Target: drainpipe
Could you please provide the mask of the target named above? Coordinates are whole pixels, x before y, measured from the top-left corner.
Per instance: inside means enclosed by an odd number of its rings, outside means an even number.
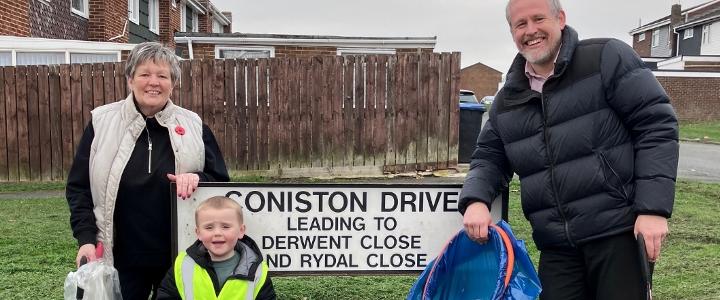
[[[194,58],[192,44],[192,39],[188,37],[187,40],[188,47],[188,51],[189,59],[193,60],[192,59]]]

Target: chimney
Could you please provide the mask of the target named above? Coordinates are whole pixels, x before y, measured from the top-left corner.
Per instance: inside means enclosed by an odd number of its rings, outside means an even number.
[[[671,7],[671,13],[670,17],[671,25],[674,27],[679,24],[683,22],[681,6],[680,4],[673,4]]]
[[[222,13],[230,22],[231,23],[225,26],[224,27],[224,33],[232,33],[232,13],[228,11],[223,11]]]

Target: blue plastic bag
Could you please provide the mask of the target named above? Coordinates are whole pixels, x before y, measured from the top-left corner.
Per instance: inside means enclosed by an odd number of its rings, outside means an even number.
[[[430,262],[414,284],[409,293],[407,299],[412,300],[441,299],[523,299],[536,299],[541,290],[540,282],[534,267],[528,255],[524,242],[516,239],[507,223],[500,221],[497,225],[489,227],[489,239],[487,243],[483,244],[476,243],[469,238],[464,230],[460,230],[456,236],[451,239],[438,257]]]

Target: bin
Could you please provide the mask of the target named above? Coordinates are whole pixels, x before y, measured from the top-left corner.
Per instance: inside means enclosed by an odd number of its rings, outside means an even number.
[[[460,103],[459,137],[458,154],[458,163],[469,163],[476,145],[477,138],[481,130],[482,118],[485,111],[484,105],[475,103]]]

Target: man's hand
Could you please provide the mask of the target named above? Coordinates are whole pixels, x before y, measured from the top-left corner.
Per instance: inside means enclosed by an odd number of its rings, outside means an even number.
[[[463,219],[463,223],[468,236],[472,239],[478,242],[486,242],[488,239],[488,226],[493,222],[487,205],[481,202],[476,202],[469,205],[466,210]]]
[[[80,261],[83,256],[87,257],[87,262],[90,262],[98,259],[96,256],[96,248],[94,244],[83,244],[79,249],[76,258],[76,267],[80,267]]]
[[[636,237],[639,232],[643,235],[645,242],[647,255],[650,261],[655,262],[659,257],[662,244],[669,231],[666,217],[651,215],[639,215],[636,220],[634,230],[634,234]]]
[[[176,189],[177,196],[183,199],[189,198],[191,194],[195,191],[198,185],[199,181],[199,175],[192,173],[184,173],[175,175],[171,174],[167,174],[168,179],[172,182],[176,182],[177,191]]]

